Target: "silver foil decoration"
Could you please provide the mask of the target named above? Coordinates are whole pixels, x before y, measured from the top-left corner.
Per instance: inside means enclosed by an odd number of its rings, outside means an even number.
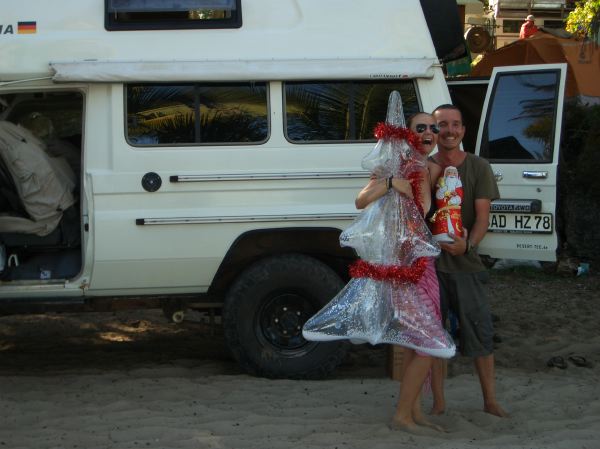
[[[302,334],[307,340],[322,341],[347,339],[355,343],[385,343],[401,345],[433,356],[449,358],[455,354],[455,346],[451,338],[442,326],[439,316],[439,293],[433,258],[439,255],[440,251],[414,201],[392,189],[382,197],[368,206],[340,236],[340,245],[354,248],[361,259],[374,264],[411,267],[418,258],[428,257],[426,272],[418,283],[390,281],[381,281],[368,277],[353,278],[327,305],[305,323]],[[381,138],[363,160],[361,166],[379,178],[393,176],[408,179],[409,175],[426,167],[426,156],[415,149],[405,139]],[[389,98],[386,124],[404,128],[405,122],[400,94],[394,90]]]

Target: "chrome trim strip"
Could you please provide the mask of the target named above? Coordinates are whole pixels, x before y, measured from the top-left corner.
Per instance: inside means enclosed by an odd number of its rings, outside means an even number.
[[[246,222],[250,223],[263,222],[281,222],[300,221],[351,220],[355,219],[358,213],[352,213],[348,214],[309,214],[287,215],[239,216],[215,217],[176,217],[154,218],[140,218],[136,219],[136,225],[169,225],[192,224],[230,223],[242,223]]]
[[[366,171],[354,171],[350,172],[309,172],[275,173],[239,174],[200,175],[173,175],[169,177],[171,183],[184,182],[199,182],[222,181],[242,181],[265,180],[282,180],[295,179],[299,180],[322,179],[338,179],[361,178],[367,178],[371,175]]]
[[[547,171],[523,171],[523,177],[526,178],[541,179],[545,179],[549,176]]]

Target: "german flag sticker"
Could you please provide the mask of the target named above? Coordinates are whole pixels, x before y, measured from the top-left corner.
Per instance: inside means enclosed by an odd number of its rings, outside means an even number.
[[[17,29],[17,34],[35,34],[37,30],[36,21],[27,21],[25,22],[18,22]]]

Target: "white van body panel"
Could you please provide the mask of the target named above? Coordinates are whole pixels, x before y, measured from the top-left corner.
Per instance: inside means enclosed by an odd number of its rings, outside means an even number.
[[[238,236],[252,230],[312,226],[345,229],[358,214],[353,203],[357,193],[364,185],[369,174],[360,167],[361,159],[372,149],[372,143],[291,145],[285,138],[282,125],[273,118],[269,140],[261,145],[206,147],[135,148],[124,143],[124,120],[113,120],[110,164],[100,161],[99,166],[88,166],[88,175],[92,181],[94,216],[91,228],[94,234],[95,259],[88,294],[113,294],[127,290],[129,294],[140,294],[154,290],[172,293],[202,292],[207,290],[223,258]],[[422,98],[423,103],[435,108],[432,98],[445,98],[443,79],[417,80],[418,92],[427,92],[431,98]],[[146,171],[156,171],[164,179],[160,191],[150,194],[140,189],[139,181]],[[110,97],[115,117],[122,114],[123,88],[121,84],[110,84]],[[281,82],[270,83],[270,105],[283,104]],[[192,179],[197,182],[168,183],[170,176]],[[99,85],[97,101],[101,103],[104,96],[105,85]],[[90,103],[95,97],[96,85],[90,85]],[[132,226],[138,219],[145,219],[145,226]]]
[[[357,189],[369,175],[361,170],[359,161],[370,145],[329,145],[326,152],[318,144],[299,149],[285,140],[281,126],[272,126],[269,141],[262,145],[232,146],[136,148],[126,144],[122,107],[123,85],[110,84],[107,98],[114,117],[109,145],[112,153],[107,165],[87,166],[92,182],[94,213],[95,266],[90,282],[90,292],[123,289],[139,292],[168,287],[169,292],[183,292],[206,291],[225,254],[237,236],[254,229],[306,225],[305,216],[315,216],[308,224],[340,228],[346,226],[356,214],[353,202]],[[140,188],[140,178],[148,171],[156,171],[164,180],[161,190],[150,194]],[[270,100],[273,105],[282,104],[280,85],[271,85]],[[169,176],[204,177],[205,181],[168,183]],[[162,225],[131,226],[138,219],[162,220]],[[290,182],[285,176],[306,173],[304,177]],[[252,179],[262,175],[276,173],[276,179]],[[90,102],[94,101],[95,86],[91,86]],[[103,97],[105,86],[101,85],[98,97]]]

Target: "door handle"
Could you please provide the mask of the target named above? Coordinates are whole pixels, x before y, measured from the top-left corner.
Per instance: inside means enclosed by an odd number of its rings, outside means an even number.
[[[547,171],[523,171],[523,176],[524,178],[535,179],[545,179],[549,176]]]
[[[500,171],[496,171],[495,170],[494,175],[496,182],[498,182],[502,181],[503,177],[502,173]]]

